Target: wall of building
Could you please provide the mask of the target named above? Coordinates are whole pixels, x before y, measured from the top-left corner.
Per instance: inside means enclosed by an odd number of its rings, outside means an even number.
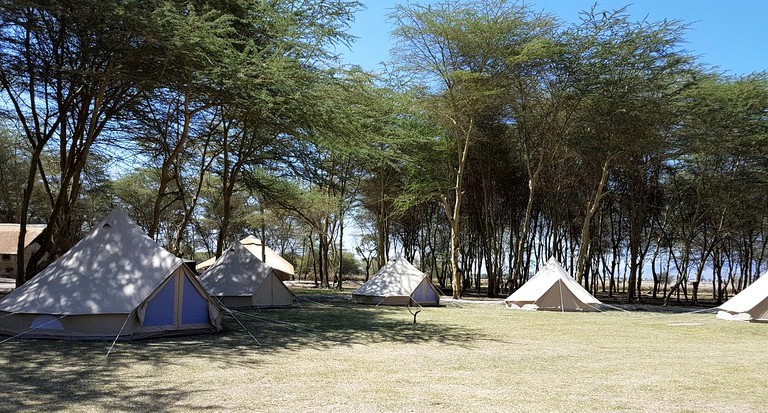
[[[0,254],[0,277],[9,278],[16,278],[16,254]],[[30,258],[33,253],[37,251],[41,247],[36,243],[31,243],[25,250],[25,265],[28,263]]]

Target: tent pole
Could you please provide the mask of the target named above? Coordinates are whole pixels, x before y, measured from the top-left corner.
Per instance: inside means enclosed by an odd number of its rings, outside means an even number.
[[[127,324],[127,320],[128,321],[135,310],[135,309],[129,313],[117,335],[113,341],[105,356],[106,357],[108,357]]]
[[[266,318],[260,317],[253,314],[248,313],[232,309],[232,312],[238,313],[243,316],[248,317],[253,319],[280,326],[284,326],[289,329],[302,332],[307,332],[308,330],[301,329],[297,325],[285,322],[275,320],[271,320]]]
[[[234,314],[232,310],[223,305],[223,303],[216,297],[211,297],[218,301],[218,302],[222,309],[223,309],[232,316],[235,320],[258,345],[261,346],[261,344],[251,333],[244,325]]]
[[[236,316],[235,316],[231,310],[225,307],[221,307],[224,308],[237,322],[248,334],[260,347],[262,345],[261,344],[251,333]]]

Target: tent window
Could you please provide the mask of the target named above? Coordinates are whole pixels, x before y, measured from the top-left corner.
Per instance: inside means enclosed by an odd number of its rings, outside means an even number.
[[[187,324],[210,323],[207,301],[202,297],[197,289],[190,281],[187,276],[183,276],[183,288],[182,311],[182,324]]]
[[[144,318],[144,326],[152,326],[173,325],[175,320],[175,279],[171,278],[161,290],[147,303],[147,307]]]
[[[7,254],[3,254],[2,256],[2,260],[5,261],[10,261],[11,259],[11,255]]]
[[[50,330],[65,330],[59,318],[51,315],[40,315],[35,318],[32,322],[30,327],[31,329]]]

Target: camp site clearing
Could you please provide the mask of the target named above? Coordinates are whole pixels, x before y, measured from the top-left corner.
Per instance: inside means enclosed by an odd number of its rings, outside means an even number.
[[[250,310],[234,313],[253,337],[231,316],[225,314],[222,332],[215,334],[118,342],[107,357],[110,341],[10,340],[2,344],[0,386],[3,396],[2,411],[70,411],[74,412],[159,411],[408,412],[412,411],[635,412],[765,412],[768,382],[764,369],[768,362],[765,344],[768,339],[768,324],[720,321],[711,313],[675,313],[648,311],[560,312],[511,310],[502,305],[446,302],[443,306],[424,308],[414,323],[406,308],[354,304],[348,292],[329,298],[298,293],[301,305],[290,309]]]

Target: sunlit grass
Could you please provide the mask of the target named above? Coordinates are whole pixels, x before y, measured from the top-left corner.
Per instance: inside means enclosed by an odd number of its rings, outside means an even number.
[[[681,314],[613,311],[601,313],[518,312],[486,303],[423,309],[416,325],[406,308],[361,306],[338,300],[303,302],[299,308],[248,312],[237,315],[258,340],[258,344],[231,318],[225,319],[225,331],[215,335],[118,343],[109,358],[104,358],[110,342],[9,341],[1,346],[0,384],[4,397],[0,410],[113,411],[341,411],[360,412],[444,411],[603,412],[626,411],[679,412],[763,412],[768,401],[766,376],[768,325],[723,322],[708,314]]]

